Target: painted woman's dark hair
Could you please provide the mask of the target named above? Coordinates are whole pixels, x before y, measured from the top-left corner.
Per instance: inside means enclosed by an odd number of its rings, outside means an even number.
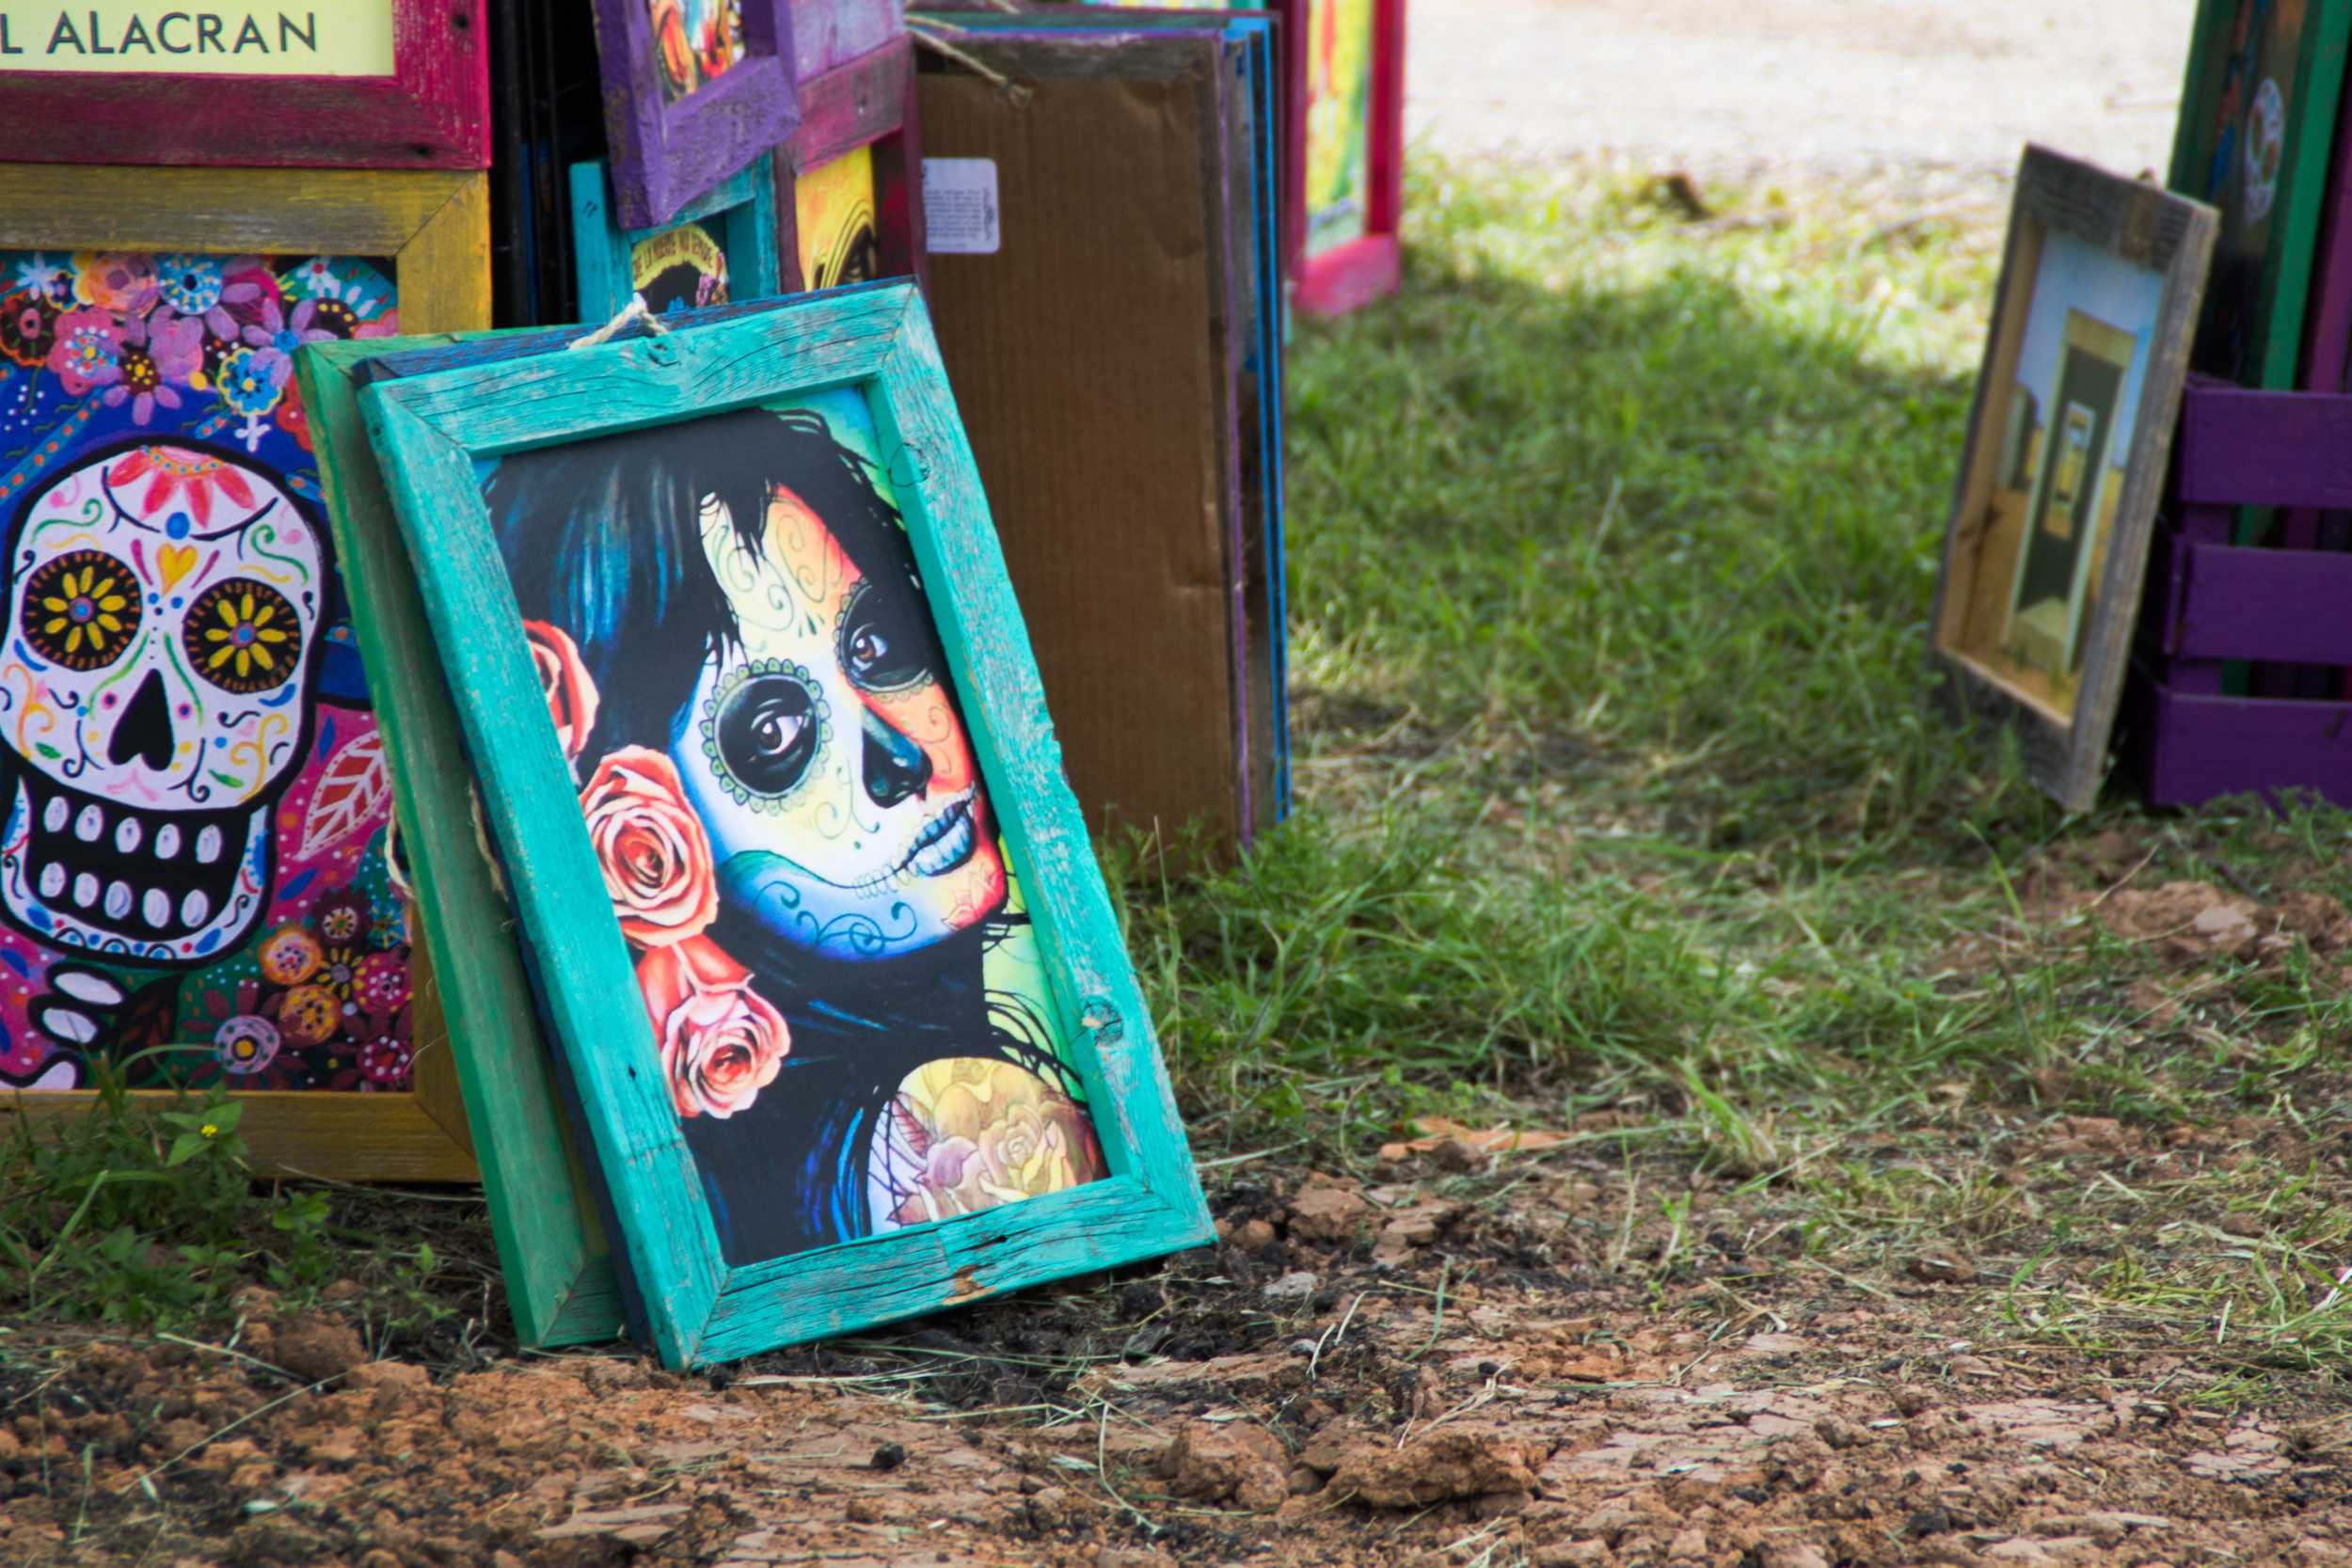
[[[881,492],[871,462],[835,439],[818,413],[753,409],[586,442],[501,462],[485,483],[487,505],[522,616],[562,626],[574,640],[600,699],[583,766],[624,745],[668,752],[706,658],[739,642],[739,623],[700,542],[703,499],[716,497],[747,551],[765,554],[769,498],[787,487],[818,517],[868,582],[922,592],[899,513]],[[900,1085],[924,1063],[953,1057],[993,1057],[1018,1064],[1073,1095],[1077,1086],[1053,1052],[1050,1029],[1021,998],[985,990],[982,958],[1021,917],[1001,915],[889,960],[834,961],[794,944],[723,902],[711,933],[787,1018],[793,1040],[779,1078],[733,1118],[691,1117],[685,1124],[729,1263],[741,1265],[870,1232],[866,1167]],[[946,661],[926,616],[914,616],[933,668],[946,688]]]

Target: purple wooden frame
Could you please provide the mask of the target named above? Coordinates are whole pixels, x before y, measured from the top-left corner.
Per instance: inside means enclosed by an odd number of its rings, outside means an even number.
[[[108,73],[12,71],[0,75],[0,162],[480,169],[490,165],[485,0],[389,0],[393,21],[394,71],[387,76],[185,74],[164,71]]]
[[[881,46],[801,82],[801,127],[774,160],[781,291],[792,294],[809,287],[800,269],[795,182],[802,171],[818,167],[864,145],[873,147],[877,235],[883,276],[911,276],[923,287],[928,278],[919,189],[920,166],[912,40],[902,32]]]
[[[610,176],[616,217],[624,229],[644,229],[668,222],[687,204],[787,139],[800,123],[790,0],[747,0],[742,8],[746,56],[718,78],[673,103],[664,103],[647,0],[596,0],[595,15],[607,120]]]
[[[2244,505],[2352,511],[2352,395],[2252,390],[2193,376],[2184,395],[2172,521],[2154,532],[2127,711],[2133,758],[2152,803],[2186,805],[2229,794],[2312,789],[2341,805],[2352,805],[2352,700],[2225,694],[2224,664],[2242,659],[2352,666],[2352,552],[2231,544],[2235,516]]]

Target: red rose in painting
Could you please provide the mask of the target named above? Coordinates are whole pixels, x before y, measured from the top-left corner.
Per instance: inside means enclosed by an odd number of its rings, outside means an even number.
[[[676,1113],[682,1119],[704,1114],[723,1119],[749,1107],[760,1090],[774,1081],[789,1047],[789,1031],[781,1014],[751,988],[750,974],[707,938],[692,937],[647,952],[639,964],[638,976]]]
[[[618,749],[602,759],[581,793],[580,805],[624,935],[642,947],[661,947],[698,937],[717,915],[717,886],[711,848],[703,824],[686,801],[675,765],[664,754],[634,746]]]
[[[541,621],[527,620],[523,623],[536,671],[566,760],[576,764],[596,721],[599,700],[596,685],[587,673],[574,641],[561,628]]]

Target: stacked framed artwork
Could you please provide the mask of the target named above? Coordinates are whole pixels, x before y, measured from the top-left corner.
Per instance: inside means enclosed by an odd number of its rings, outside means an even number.
[[[919,171],[912,45],[891,6],[890,29],[882,43],[853,56],[830,63],[802,81],[803,125],[776,158],[777,205],[783,227],[780,257],[786,292],[816,290],[898,276],[923,277],[922,211],[914,188]]]
[[[474,1022],[543,1035],[592,1176],[580,1201],[541,1077],[485,1063],[467,1085],[507,1184],[491,1189],[511,1279],[549,1235],[565,1259],[533,1289],[543,1322],[611,1315],[616,1297],[671,1365],[702,1364],[1196,1243],[1209,1231],[1145,1008],[1047,724],[1033,661],[918,296],[903,282],[685,314],[664,332],[595,344],[578,328],[388,353],[326,346],[305,372],[354,386],[374,454],[347,454],[348,420],[327,435],[340,531],[396,577],[403,558],[381,545],[378,493],[400,518],[411,577],[371,593],[363,648],[386,666],[437,651],[440,679],[400,679],[396,784],[418,825],[418,872],[446,897],[503,903],[523,940],[522,964],[450,958],[453,1006]],[[493,863],[469,826],[478,789]]]
[[[0,744],[0,1083],[13,1089],[0,1108],[37,1121],[83,1114],[102,1081],[148,1097],[219,1086],[243,1101],[241,1130],[261,1169],[362,1179],[469,1180],[476,1169],[433,975],[399,866],[389,771],[292,356],[300,346],[489,325],[485,27],[478,0],[439,7],[383,1],[278,17],[62,8],[0,56],[0,526],[8,531],[7,711]]]
[[[606,165],[598,161],[575,165],[570,172],[579,315],[597,322],[612,318],[639,297],[657,314],[774,294],[779,289],[779,229],[771,155],[764,154],[750,166],[691,201],[667,223],[647,230],[623,230],[615,224]]]
[[[799,119],[793,8],[788,0],[595,0],[595,21],[603,86],[612,214],[621,230],[643,230],[672,222],[687,205],[788,138]]]

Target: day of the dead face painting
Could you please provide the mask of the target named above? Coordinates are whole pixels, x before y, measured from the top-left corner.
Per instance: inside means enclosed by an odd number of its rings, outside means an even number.
[[[676,102],[739,63],[745,53],[739,0],[647,0],[665,103]]]
[[[356,258],[0,253],[0,510],[7,552],[0,612],[0,1084],[55,1088],[86,1087],[108,1062],[132,1085],[172,1082],[274,1088],[406,1089],[410,1077],[408,932],[388,869],[390,788],[332,560],[290,356],[301,342],[396,332],[394,290],[379,266]]]
[[[670,1096],[698,1165],[727,1260],[738,1265],[1064,1189],[1107,1174],[1013,876],[864,402],[847,390],[502,459],[485,474],[485,499],[616,916],[631,949]]]

